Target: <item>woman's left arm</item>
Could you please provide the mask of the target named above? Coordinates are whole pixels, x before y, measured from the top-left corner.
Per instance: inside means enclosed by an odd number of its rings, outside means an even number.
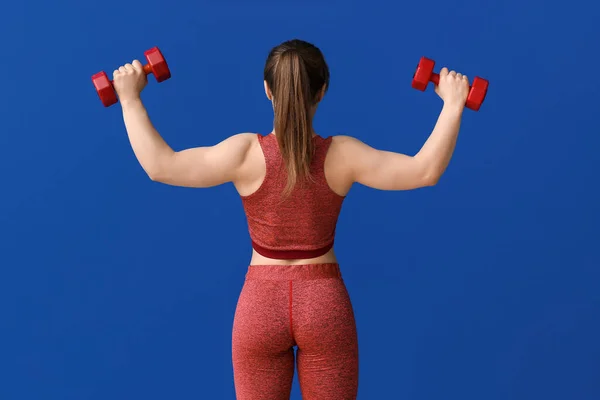
[[[139,162],[151,180],[175,186],[205,188],[235,181],[244,162],[254,136],[250,134],[240,134],[234,135],[213,146],[192,148],[176,152],[168,145],[154,127],[140,97],[121,102],[126,130],[133,150]]]

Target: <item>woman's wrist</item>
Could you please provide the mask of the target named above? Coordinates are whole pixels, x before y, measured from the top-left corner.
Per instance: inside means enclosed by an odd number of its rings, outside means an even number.
[[[142,106],[142,104],[141,97],[137,96],[135,97],[124,99],[120,99],[120,102],[123,109],[135,108],[136,107]]]
[[[464,110],[465,106],[465,102],[453,101],[444,101],[443,109],[453,113],[456,113],[460,115]]]
[[[444,108],[448,110],[460,113],[462,113],[465,108],[465,102],[463,101],[450,100],[448,101],[444,101]]]

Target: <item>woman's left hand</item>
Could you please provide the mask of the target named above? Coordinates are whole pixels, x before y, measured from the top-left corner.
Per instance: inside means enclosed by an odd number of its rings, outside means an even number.
[[[138,60],[134,60],[131,64],[126,64],[113,72],[113,84],[121,103],[133,100],[139,99],[141,94],[147,83],[147,76],[144,71],[142,65]]]

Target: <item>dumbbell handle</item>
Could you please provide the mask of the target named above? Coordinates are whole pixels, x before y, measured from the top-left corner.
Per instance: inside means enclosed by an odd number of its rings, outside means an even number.
[[[146,76],[153,73],[152,68],[150,64],[145,64],[147,65],[143,65],[143,72],[144,72]],[[113,80],[109,80],[110,84],[114,86],[114,82]]]
[[[437,86],[439,85],[440,75],[437,73],[434,72],[431,74],[430,81],[433,83]],[[469,89],[473,88],[472,87],[470,84]]]

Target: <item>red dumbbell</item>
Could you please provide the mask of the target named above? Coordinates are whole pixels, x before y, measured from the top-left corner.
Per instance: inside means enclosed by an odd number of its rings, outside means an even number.
[[[144,54],[148,63],[142,67],[146,75],[153,74],[158,82],[162,82],[170,78],[171,74],[165,58],[157,47],[153,47],[152,49],[147,50]],[[117,94],[114,89],[113,81],[109,79],[106,73],[103,71],[92,76],[92,81],[95,87],[99,97],[105,107],[108,107],[118,102]]]
[[[439,84],[439,74],[434,72],[433,71],[435,63],[434,61],[425,57],[422,57],[413,76],[412,87],[423,92],[430,81],[437,85]],[[489,84],[487,80],[479,77],[475,77],[470,88],[466,103],[466,107],[475,111],[478,111],[482,104],[486,96]]]

